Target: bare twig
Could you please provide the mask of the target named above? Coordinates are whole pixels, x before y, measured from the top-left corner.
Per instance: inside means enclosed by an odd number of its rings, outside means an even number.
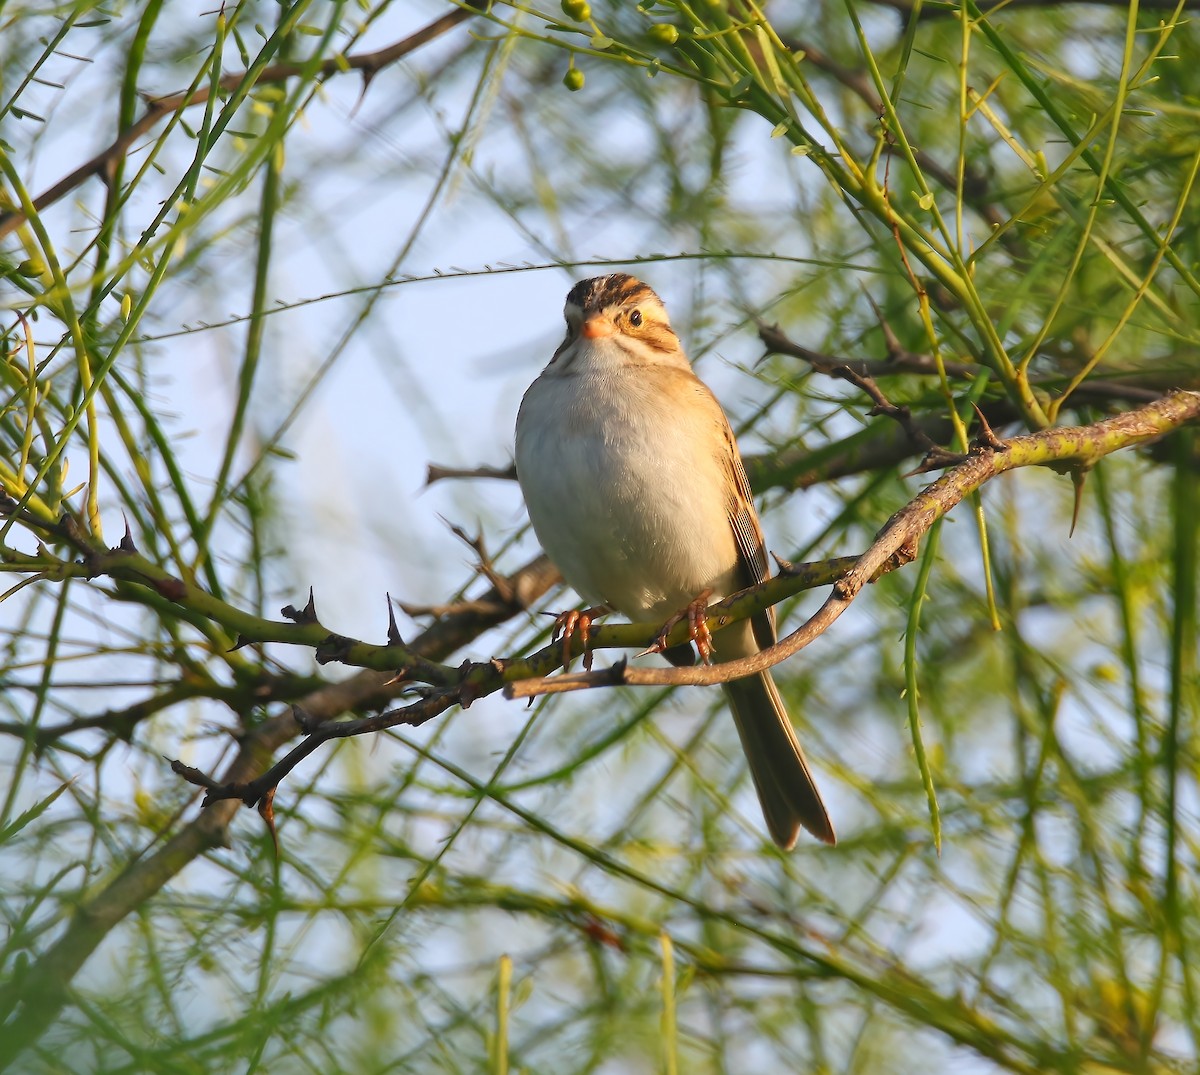
[[[242,714],[252,707],[301,697],[313,690],[319,681],[314,676],[303,674],[261,675],[249,681],[241,681],[226,685],[214,680],[190,678],[171,685],[123,708],[77,717],[61,723],[36,727],[33,733],[34,749],[40,751],[53,742],[82,731],[100,731],[124,740],[131,739],[135,727],[141,722],[184,701],[201,698],[222,702],[236,713]],[[17,722],[0,722],[0,734],[22,738],[29,734],[28,725]],[[37,690],[32,684],[26,689]]]
[[[213,87],[205,84],[190,91],[157,98],[148,98],[146,112],[118,135],[115,141],[40,194],[33,201],[34,208],[40,211],[51,205],[92,177],[109,175],[134,143],[164,118],[182,109],[206,103],[212,95]],[[457,8],[403,39],[376,51],[344,57],[329,57],[316,66],[315,72],[318,77],[328,77],[350,70],[361,72],[365,86],[381,70],[475,15],[476,9],[484,7],[484,0],[466,0],[467,6]],[[265,67],[255,80],[256,84],[280,82],[314,70],[312,65],[301,62],[284,62]],[[21,210],[0,214],[0,240],[28,220]],[[217,84],[218,91],[225,92],[239,88],[247,76],[244,71],[221,76]]]
[[[874,379],[866,372],[864,364],[837,361],[793,344],[794,353],[798,353],[818,371],[836,379],[844,380],[854,385],[870,398],[874,404],[868,414],[887,416],[898,423],[914,447],[924,452],[926,456],[921,469],[931,469],[952,464],[962,460],[961,456],[947,452],[932,440],[921,423],[916,420],[907,406],[893,404]],[[776,326],[759,325],[759,336],[770,350],[779,350],[775,345],[785,338]],[[861,370],[855,366],[864,366]]]
[[[827,373],[840,366],[847,366],[863,376],[873,378],[903,374],[938,376],[943,368],[948,377],[965,381],[973,380],[981,371],[978,365],[959,362],[943,362],[940,368],[934,356],[904,349],[884,319],[880,318],[887,355],[885,359],[852,359],[818,352],[793,341],[777,326],[759,324],[759,336],[769,353],[793,356],[807,362],[820,372]],[[1196,388],[1196,377],[1177,376],[1174,382],[1164,384],[1162,376],[1157,370],[1131,371],[1104,378],[1090,378],[1073,393],[1082,400],[1098,403],[1120,402],[1149,403],[1161,398],[1164,392],[1179,387]],[[1036,385],[1052,387],[1053,379],[1046,377],[1032,381]]]
[[[426,486],[430,486],[436,482],[448,479],[473,479],[482,478],[487,479],[516,480],[516,473],[515,464],[511,464],[507,467],[482,466],[471,468],[459,468],[430,463],[427,468]]]
[[[507,578],[495,568],[488,551],[482,534],[472,536],[458,525],[450,524],[451,532],[461,541],[474,551],[478,558],[478,571],[489,582],[505,603],[511,604],[515,598],[514,594]]]

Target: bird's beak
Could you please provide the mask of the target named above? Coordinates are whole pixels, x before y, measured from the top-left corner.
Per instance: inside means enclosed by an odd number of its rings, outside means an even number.
[[[599,339],[613,335],[616,331],[615,326],[610,319],[602,315],[596,315],[586,318],[581,327],[581,335],[587,339]]]

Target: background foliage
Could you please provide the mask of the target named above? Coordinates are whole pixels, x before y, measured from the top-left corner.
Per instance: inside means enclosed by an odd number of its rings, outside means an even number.
[[[814,0],[804,5],[717,0],[492,5],[258,2],[211,5],[140,3],[0,4],[0,267],[4,281],[0,555],[9,581],[1,610],[0,1065],[24,1071],[1057,1071],[1190,1072],[1197,1063],[1197,445],[1189,429],[1074,475],[1083,495],[1073,538],[1070,477],[1024,470],[990,484],[778,676],[838,825],[841,844],[779,853],[766,841],[732,727],[713,690],[586,692],[522,708],[492,695],[421,726],[324,744],[279,787],[279,856],[260,820],[228,800],[205,809],[163,754],[225,779],[250,779],[298,735],[287,703],[324,718],[383,710],[399,693],[377,651],[360,672],[315,661],[326,632],[382,641],[386,590],[405,601],[399,629],[415,653],[452,664],[526,652],[547,636],[542,610],[571,603],[531,543],[511,481],[443,477],[418,496],[427,464],[505,466],[518,397],[558,343],[560,302],[571,280],[622,266],[651,280],[740,430],[772,550],[793,561],[856,553],[920,486],[917,448],[854,387],[823,375],[823,360],[875,360],[878,383],[952,451],[966,447],[978,402],[1000,433],[1081,423],[1198,383],[1200,49],[1189,4]],[[814,353],[761,356],[760,322]],[[319,626],[280,619],[313,586]],[[780,607],[792,627],[814,606],[807,596]],[[438,516],[483,538],[467,550]]]

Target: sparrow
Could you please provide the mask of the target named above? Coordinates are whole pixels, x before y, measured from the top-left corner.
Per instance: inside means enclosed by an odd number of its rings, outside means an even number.
[[[701,657],[725,661],[753,654],[777,641],[773,608],[704,637],[703,606],[769,578],[768,556],[744,467],[728,419],[712,391],[694,374],[661,300],[648,285],[624,272],[580,281],[570,291],[565,302],[566,337],[522,399],[514,432],[517,476],[536,536],[569,585],[596,607],[583,614],[585,619],[602,608],[615,610],[635,622],[677,622],[687,609]],[[793,848],[801,825],[824,843],[835,844],[835,832],[772,676],[766,671],[723,684],[770,835],[781,848]],[[688,643],[662,651],[675,664],[692,663],[692,647]],[[580,614],[568,616],[568,638]]]

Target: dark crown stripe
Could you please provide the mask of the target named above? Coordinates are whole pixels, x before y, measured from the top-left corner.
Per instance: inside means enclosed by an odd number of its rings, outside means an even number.
[[[622,305],[632,301],[658,299],[652,288],[624,272],[579,281],[568,294],[567,301],[586,312],[599,311],[615,305]]]

